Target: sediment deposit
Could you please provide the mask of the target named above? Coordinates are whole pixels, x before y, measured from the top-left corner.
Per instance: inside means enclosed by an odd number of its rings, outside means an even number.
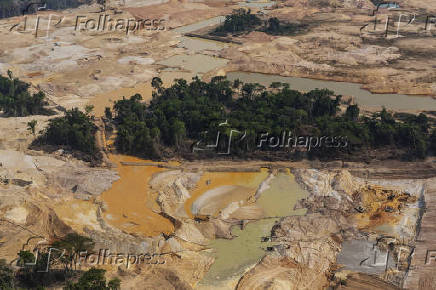
[[[248,235],[248,242],[253,236],[259,258],[248,262],[224,279],[228,288],[249,289],[275,288],[280,289],[318,289],[347,283],[347,287],[394,289],[401,286],[414,288],[435,286],[431,264],[424,264],[434,236],[432,224],[436,167],[433,160],[420,162],[374,161],[369,163],[304,161],[298,162],[231,161],[227,160],[185,161],[153,165],[151,161],[116,155],[100,128],[97,142],[107,158],[99,168],[76,159],[66,149],[47,152],[28,149],[36,136],[27,131],[27,121],[38,120],[36,131],[42,130],[52,116],[0,118],[0,256],[13,263],[20,249],[32,249],[41,241],[52,241],[73,231],[91,237],[96,243],[96,247],[124,253],[150,253],[161,255],[165,261],[163,265],[108,266],[110,276],[120,276],[124,289],[164,288],[187,289],[209,285],[204,280],[216,260],[211,243],[218,240],[225,243],[243,231],[268,218],[278,219],[261,234]],[[258,31],[236,38],[239,44],[205,45],[194,59],[206,62],[211,58],[216,60],[207,70],[195,63],[185,64],[195,52],[188,50],[192,44],[176,31],[126,33],[118,31],[74,31],[76,16],[95,17],[99,9],[96,4],[54,13],[67,18],[60,27],[49,31],[49,37],[35,37],[32,31],[10,30],[11,26],[24,20],[22,16],[0,20],[0,74],[11,68],[15,76],[31,83],[34,89],[43,89],[58,116],[66,108],[94,105],[94,114],[100,116],[114,100],[140,92],[146,101],[151,99],[150,79],[159,74],[167,85],[176,77],[189,78],[200,72],[206,78],[234,70],[250,71],[363,83],[370,91],[435,95],[435,39],[421,34],[410,39],[413,32],[409,26],[402,37],[383,40],[360,37],[360,27],[372,19],[367,13],[374,7],[367,1],[335,1],[337,7],[320,7],[311,1],[298,1],[294,3],[281,3],[277,9],[269,10],[270,15],[309,24],[309,30],[292,37],[269,36]],[[112,17],[128,18],[156,17],[165,19],[169,29],[227,13],[236,7],[236,3],[168,3],[146,6],[140,1],[128,1],[125,8],[107,10]],[[283,194],[293,195],[273,202],[286,201],[290,208],[287,214],[265,211],[271,201],[263,194],[276,187]],[[372,267],[364,262],[373,248],[390,257],[387,266]],[[290,171],[308,196],[296,196],[297,189],[280,183],[283,173]],[[429,1],[402,1],[406,10],[433,9]],[[164,61],[171,57],[181,62],[172,66]],[[227,60],[215,59],[219,55]]]

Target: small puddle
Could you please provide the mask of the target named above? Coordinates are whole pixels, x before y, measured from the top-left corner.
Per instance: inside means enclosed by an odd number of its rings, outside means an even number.
[[[363,106],[378,107],[384,106],[388,109],[399,110],[411,110],[415,111],[430,110],[436,110],[436,100],[428,96],[419,96],[396,94],[374,94],[361,88],[361,84],[343,82],[327,81],[296,77],[285,77],[277,75],[271,75],[258,73],[236,72],[229,72],[226,77],[231,81],[238,79],[247,83],[259,83],[268,87],[273,82],[281,82],[290,84],[291,89],[302,91],[309,91],[316,88],[326,88],[331,90],[338,94],[346,96],[353,96],[358,104]]]
[[[272,227],[280,218],[270,218],[248,223],[243,230],[235,225],[232,229],[232,234],[237,237],[230,240],[224,239],[217,239],[212,241],[209,246],[214,250],[215,261],[208,272],[197,287],[200,289],[234,289],[237,282],[246,270],[256,264],[265,254],[265,250],[267,246],[271,246],[274,242],[262,242],[262,237],[269,237],[271,232]],[[268,188],[262,192],[256,203],[259,206],[263,209],[266,217],[280,217],[292,215],[305,215],[306,209],[293,210],[297,201],[307,196],[307,192],[296,183],[294,176],[288,173],[280,173],[271,180]]]
[[[178,47],[182,47],[187,49],[190,51],[199,52],[205,50],[217,51],[227,47],[230,45],[228,44],[217,41],[205,39],[194,37],[182,37]]]

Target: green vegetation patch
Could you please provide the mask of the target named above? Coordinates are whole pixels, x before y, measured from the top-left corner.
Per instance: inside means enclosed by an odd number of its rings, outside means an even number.
[[[49,120],[48,126],[40,133],[42,133],[35,141],[33,145],[45,145],[64,146],[68,149],[76,150],[85,154],[82,156],[76,156],[89,161],[93,161],[100,160],[101,157],[95,142],[95,134],[97,130],[92,118],[89,114],[89,112],[85,113],[76,108],[72,108],[74,109],[66,111],[65,115],[61,117],[57,117]]]
[[[208,83],[194,77],[191,84],[182,79],[176,80],[174,84],[167,88],[162,87],[162,82],[157,77],[153,81],[154,90],[152,102],[148,105],[142,102],[140,94],[118,101],[114,104],[114,114],[107,109],[108,118],[114,115],[113,120],[118,129],[116,145],[120,152],[152,158],[163,157],[169,150],[173,153],[188,153],[200,139],[205,144],[214,144],[219,131],[224,142],[217,144],[217,150],[225,151],[233,129],[243,133],[243,142],[232,142],[232,152],[241,157],[254,152],[281,152],[293,149],[265,147],[258,148],[260,134],[266,132],[271,136],[279,137],[284,132],[290,132],[298,136],[344,136],[347,140],[347,146],[332,148],[320,147],[305,153],[309,157],[316,157],[329,159],[365,155],[365,150],[391,149],[397,152],[399,157],[410,159],[424,157],[434,151],[433,141],[436,135],[435,131],[430,133],[431,122],[424,114],[414,115],[399,121],[384,109],[368,117],[360,116],[358,105],[348,105],[345,114],[340,113],[341,96],[334,96],[334,92],[324,89],[317,89],[304,93],[289,88],[288,84],[274,83],[268,89],[258,84],[244,84],[238,80],[231,82],[224,77],[215,77]],[[221,126],[224,122],[229,126]]]
[[[257,15],[251,13],[251,10],[247,10],[242,8],[233,11],[232,14],[226,16],[225,22],[210,33],[217,36],[225,36],[230,33],[234,35],[254,31],[261,31],[271,35],[292,35],[307,27],[307,25],[284,22],[275,17],[269,18],[265,21],[264,21]]]
[[[48,105],[45,95],[42,91],[32,94],[29,91],[30,84],[24,82],[12,76],[12,72],[8,70],[8,77],[0,76],[0,110],[3,111],[4,115],[8,117],[12,116],[17,117],[32,115],[48,115],[53,113],[49,110],[44,107],[44,106]]]
[[[22,250],[17,254],[16,265],[14,268],[8,265],[5,260],[0,260],[0,289],[54,289],[83,290],[116,290],[120,289],[121,283],[120,279],[116,277],[107,282],[105,276],[106,270],[92,267],[85,272],[76,265],[80,262],[80,255],[84,253],[93,253],[95,243],[91,238],[74,233],[70,233],[64,237],[56,240],[47,245],[40,245],[32,252],[26,250]]]

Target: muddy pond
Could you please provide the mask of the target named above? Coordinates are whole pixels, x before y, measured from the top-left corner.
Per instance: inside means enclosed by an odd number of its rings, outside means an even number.
[[[281,217],[293,215],[305,215],[306,209],[293,210],[297,201],[307,196],[307,192],[298,185],[295,180],[293,175],[288,172],[283,172],[271,177],[258,195],[255,204],[260,207],[263,211],[264,218],[248,223],[243,230],[238,226],[233,226],[232,231],[233,239],[216,239],[210,242],[209,247],[213,249],[211,255],[215,256],[215,261],[212,265],[209,271],[198,285],[198,289],[233,289],[239,279],[249,268],[253,266],[265,255],[267,246],[272,246],[273,242],[262,242],[263,237],[269,237],[273,226]]]

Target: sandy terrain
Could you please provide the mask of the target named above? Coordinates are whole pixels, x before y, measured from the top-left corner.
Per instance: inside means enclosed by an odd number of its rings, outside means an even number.
[[[434,32],[424,30],[426,13],[414,6],[416,2],[403,1],[406,10],[398,11],[379,10],[377,19],[385,19],[389,16],[394,20],[389,29],[388,38],[383,37],[384,27],[381,23],[374,32],[372,24],[361,31],[362,26],[375,21],[370,8],[350,9],[350,5],[334,10],[326,8],[318,9],[303,1],[289,7],[269,11],[269,15],[276,16],[280,19],[309,25],[308,31],[292,37],[268,36],[260,32],[255,32],[235,39],[243,42],[243,47],[232,47],[224,50],[220,55],[231,60],[225,70],[258,72],[288,76],[298,76],[329,80],[363,83],[365,88],[377,93],[394,93],[436,95],[435,79],[434,42],[435,44]],[[397,34],[399,13],[410,15],[414,13],[422,16],[412,25],[407,26],[401,24]]]
[[[311,192],[309,197],[299,202],[300,210],[307,210],[308,215],[283,218],[272,230],[269,239],[275,239],[276,244],[257,265],[244,274],[236,287],[240,289],[267,287],[290,289],[309,285],[314,289],[334,285],[340,274],[336,258],[342,250],[343,242],[360,238],[371,244],[388,235],[390,240],[381,239],[379,246],[385,248],[392,243],[395,255],[400,255],[398,249],[402,246],[407,247],[406,255],[399,256],[402,265],[398,271],[373,277],[352,273],[348,276],[350,282],[387,288],[386,282],[403,283],[420,216],[419,199],[423,193],[426,200],[432,201],[433,188],[426,193],[422,186],[426,183],[434,184],[434,178],[436,166],[433,160],[417,163],[375,161],[370,164],[341,162],[322,163],[315,161],[290,162],[230,161],[210,161],[182,162],[177,168],[167,169],[156,166],[124,166],[121,161],[150,162],[120,155],[109,155],[116,168],[93,168],[60,150],[50,154],[26,149],[35,137],[26,131],[27,121],[38,119],[37,130],[43,129],[50,117],[37,116],[22,118],[2,118],[0,124],[0,256],[12,261],[23,245],[31,248],[38,242],[28,238],[40,237],[49,241],[74,231],[93,237],[98,247],[109,247],[114,251],[159,253],[165,256],[167,264],[156,266],[137,266],[130,269],[112,267],[109,275],[119,275],[125,289],[155,288],[188,289],[197,286],[214,262],[207,244],[217,238],[232,238],[231,227],[236,225],[243,228],[250,220],[263,217],[254,200],[267,186],[263,181],[282,170],[291,169],[300,185]],[[309,32],[293,37],[273,37],[260,33],[252,33],[239,38],[243,45],[229,45],[220,52],[209,49],[208,55],[219,54],[227,59],[220,71],[242,70],[366,83],[370,91],[421,94],[436,94],[435,77],[434,39],[421,34],[411,39],[412,27],[405,28],[404,37],[386,40],[374,39],[373,35],[359,36],[359,28],[370,19],[368,1],[364,1],[360,10],[355,8],[359,1],[336,1],[337,9],[317,7],[304,0],[284,5],[268,12],[281,18],[310,23]],[[180,33],[165,30],[158,32],[140,31],[127,37],[124,32],[104,31],[73,31],[76,16],[98,17],[98,6],[87,6],[55,13],[66,18],[62,25],[50,31],[49,37],[35,37],[31,31],[9,30],[12,25],[24,20],[21,16],[0,21],[0,73],[10,69],[19,77],[47,93],[52,104],[69,108],[93,103],[97,116],[115,100],[139,92],[146,100],[150,98],[149,80],[162,68],[159,62],[175,55],[182,62],[191,52],[180,46]],[[168,27],[175,27],[226,13],[231,9],[220,3],[168,3],[144,7],[142,1],[126,1],[130,8],[107,11],[111,16],[125,18],[150,16],[167,19]],[[426,273],[431,267],[416,267],[406,282],[411,285],[435,283]],[[190,63],[192,71],[160,72],[165,82],[180,75],[190,77],[196,72],[214,74]],[[407,9],[432,8],[429,1],[402,1]],[[419,265],[429,243],[420,241],[412,265]],[[425,226],[422,237],[433,237],[432,228]],[[433,214],[430,210],[423,220],[426,226]],[[202,215],[194,219],[192,208]],[[205,56],[195,56],[204,62]]]
[[[149,82],[152,77],[158,75],[156,62],[184,50],[174,47],[180,41],[177,34],[170,31],[170,27],[175,27],[226,13],[230,10],[219,5],[212,7],[202,3],[182,3],[178,2],[142,7],[138,7],[138,3],[126,2],[131,4],[135,7],[122,6],[124,10],[110,10],[100,14],[98,6],[85,6],[60,12],[40,12],[41,21],[36,38],[35,33],[36,16],[28,16],[26,30],[24,30],[24,17],[14,17],[0,21],[0,36],[3,40],[0,52],[0,73],[5,74],[8,69],[12,70],[15,76],[31,83],[48,94],[51,101],[66,108],[76,107],[83,108],[87,103],[95,105],[95,115],[102,115],[106,106],[111,106],[114,100],[140,92],[146,100],[152,97]],[[163,30],[156,31],[141,29],[126,34],[126,30],[110,30],[108,24],[98,30],[88,29],[85,22],[90,19],[99,19],[105,15],[110,19],[132,19],[144,17],[148,19],[164,19]],[[49,26],[48,20],[51,14],[53,21]],[[61,23],[55,28],[54,24],[61,19]],[[20,24],[11,31],[11,26]]]

